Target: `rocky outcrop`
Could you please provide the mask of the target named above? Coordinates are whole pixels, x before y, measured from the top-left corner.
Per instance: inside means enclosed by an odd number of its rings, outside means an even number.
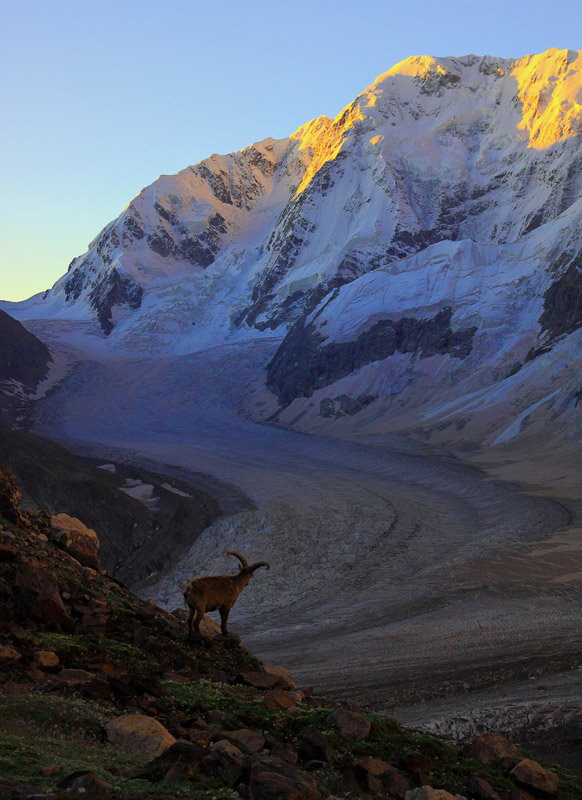
[[[14,523],[18,523],[22,521],[22,516],[19,507],[21,497],[21,493],[14,475],[11,471],[4,467],[0,467],[0,517],[3,517],[9,521]]]
[[[518,756],[518,748],[500,733],[495,731],[487,731],[476,738],[465,750],[466,755],[471,758],[475,758],[485,764],[496,764],[506,767],[510,766]]]
[[[372,362],[385,359],[397,352],[404,353],[418,353],[421,359],[437,354],[447,354],[455,358],[465,358],[471,351],[475,327],[455,331],[451,329],[451,308],[445,308],[432,318],[424,319],[403,318],[397,321],[387,319],[378,321],[352,341],[326,343],[323,334],[317,331],[314,324],[297,323],[290,331],[267,367],[267,387],[277,395],[281,404],[285,406],[297,397],[310,397],[314,391],[330,384]],[[360,410],[367,404],[360,401]],[[326,405],[325,414],[330,413]]]
[[[543,768],[536,762],[529,759],[524,759],[517,764],[510,773],[510,777],[525,788],[536,793],[541,793],[545,795],[553,795],[557,792],[559,784],[559,778],[557,774]]]
[[[0,424],[13,425],[23,413],[27,406],[28,397],[34,392],[40,382],[47,377],[52,357],[48,348],[19,322],[0,309]]]
[[[32,390],[47,376],[49,364],[52,360],[49,349],[35,336],[31,333],[19,322],[0,310],[0,381],[14,380]]]
[[[356,741],[366,739],[370,732],[371,728],[370,721],[360,712],[338,709],[328,716],[326,721],[331,726],[337,729],[341,736],[347,739]]]
[[[99,541],[95,531],[86,527],[80,520],[63,513],[51,517],[51,525],[50,538],[56,542],[83,565],[95,569],[100,569],[101,565],[98,557]]]
[[[114,326],[112,322],[112,310],[114,306],[126,306],[132,310],[138,309],[141,305],[143,291],[142,287],[138,284],[128,275],[121,275],[118,270],[114,269],[91,289],[89,296],[91,305],[95,311],[101,328],[106,335],[110,334]]]
[[[151,717],[139,714],[131,714],[114,719],[104,727],[108,739],[113,745],[129,752],[137,752],[151,758],[157,757],[177,741],[162,724]]]

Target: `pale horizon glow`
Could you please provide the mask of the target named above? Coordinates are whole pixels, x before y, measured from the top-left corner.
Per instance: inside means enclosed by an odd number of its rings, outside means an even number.
[[[316,116],[334,116],[385,71],[411,55],[460,56],[473,53],[511,59],[553,48],[582,49],[582,41],[573,41],[578,8],[572,1],[556,0],[549,16],[546,3],[493,0],[486,8],[457,0],[441,5],[422,0],[413,5],[379,0],[323,0],[314,6],[301,0],[273,5],[265,0],[250,0],[245,4],[227,0],[214,6],[183,0],[169,0],[163,7],[148,0],[81,4],[66,0],[25,0],[18,4],[4,4],[0,13],[2,44],[0,59],[6,79],[1,89],[3,114],[0,213],[0,300],[21,300],[50,287],[108,222],[116,217],[138,192],[161,174],[172,174],[213,154],[233,152],[267,137],[284,138]]]

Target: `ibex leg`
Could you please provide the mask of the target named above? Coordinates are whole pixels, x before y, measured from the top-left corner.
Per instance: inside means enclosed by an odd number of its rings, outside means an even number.
[[[223,635],[226,636],[228,635],[227,624],[230,609],[222,606],[219,610],[221,619],[221,630]]]

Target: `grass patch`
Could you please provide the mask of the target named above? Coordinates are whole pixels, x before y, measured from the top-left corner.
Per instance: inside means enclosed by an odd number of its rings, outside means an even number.
[[[12,781],[34,786],[43,791],[53,790],[58,780],[78,770],[90,771],[110,785],[117,792],[128,798],[144,798],[153,796],[195,798],[199,800],[229,800],[239,797],[214,779],[200,778],[194,781],[163,784],[152,784],[148,781],[131,777],[150,759],[141,755],[127,754],[106,741],[102,727],[115,715],[113,711],[105,711],[88,701],[60,696],[4,693],[0,705],[0,775]],[[44,766],[57,766],[61,769],[57,775],[43,777],[40,771]]]
[[[227,715],[223,727],[227,730],[234,730],[242,728],[253,728],[272,732],[276,721],[286,716],[283,711],[267,709],[263,699],[252,688],[240,687],[235,688],[207,680],[201,680],[185,684],[165,682],[168,696],[160,701],[172,711],[182,711],[196,717],[201,702],[206,710],[212,709],[222,711]]]
[[[86,636],[55,633],[40,633],[35,636],[42,646],[54,648],[62,661],[71,662],[78,661],[82,669],[87,661],[100,660],[112,666],[121,666],[130,670],[137,668],[154,667],[158,664],[150,654],[136,646],[106,638],[94,639]]]

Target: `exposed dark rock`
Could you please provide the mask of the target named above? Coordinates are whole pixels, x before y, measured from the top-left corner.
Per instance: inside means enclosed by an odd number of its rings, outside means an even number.
[[[145,236],[145,232],[134,215],[130,214],[126,218],[124,222],[125,227],[134,239],[140,240]]]
[[[20,564],[14,578],[13,591],[14,602],[22,620],[26,621],[29,617],[47,623],[53,623],[68,629],[71,625],[72,621],[66,610],[60,595],[58,585],[48,569],[31,560]]]
[[[57,788],[73,795],[81,794],[85,797],[90,798],[108,798],[111,794],[111,787],[92,772],[80,770],[73,773],[64,778],[58,782]]]
[[[298,752],[290,743],[276,742],[271,748],[271,755],[276,758],[280,759],[290,764],[296,764],[298,759]]]
[[[479,736],[465,749],[464,754],[469,757],[476,759],[486,764],[498,764],[507,768],[515,761],[519,754],[515,745],[508,741],[508,739],[500,733],[493,731],[487,731]]]
[[[315,729],[309,729],[303,732],[303,737],[300,744],[300,754],[305,761],[316,760],[332,763],[336,761],[336,755],[327,738],[323,733]]]
[[[179,764],[185,764],[191,766],[196,766],[208,753],[208,749],[197,744],[179,740],[169,747],[160,755],[141,768],[135,777],[145,779],[153,782],[157,782],[163,779],[172,768]]]
[[[22,385],[25,391],[32,391],[48,375],[49,367],[52,357],[48,348],[19,322],[0,310],[0,382],[5,381],[10,382],[15,381]],[[26,399],[18,392],[13,392],[9,385],[0,392],[0,424],[12,424],[26,404]]]
[[[346,394],[342,394],[333,398],[325,398],[320,401],[320,416],[327,418],[332,417],[336,418],[347,415],[352,416],[357,414],[375,400],[379,396],[375,395],[363,395],[353,398]]]
[[[244,753],[251,754],[261,751],[265,743],[265,739],[261,732],[250,729],[242,729],[223,733],[224,738]]]
[[[163,207],[159,201],[154,202],[154,209],[161,218],[173,225],[178,224],[178,220],[175,214],[171,211],[169,211]]]
[[[486,780],[480,777],[474,776],[470,780],[467,787],[472,797],[476,800],[501,800],[500,796]]]
[[[174,251],[174,243],[171,236],[165,229],[160,227],[156,233],[147,235],[147,241],[149,248],[164,258],[166,258]]]
[[[582,326],[582,253],[579,253],[570,263],[565,272],[551,284],[544,294],[544,305],[542,314],[538,321],[542,330],[542,334],[539,344],[532,348],[525,358],[527,362],[551,349],[557,340],[563,336],[571,334]]]
[[[112,315],[113,306],[125,305],[133,310],[140,308],[143,291],[140,285],[135,282],[129,275],[121,276],[117,269],[112,269],[91,291],[89,297],[92,308],[96,311],[98,320],[103,331],[107,335],[113,330]]]
[[[425,755],[414,753],[404,755],[400,760],[399,765],[401,768],[409,772],[421,771],[426,773],[430,773],[434,766],[432,759]]]
[[[394,797],[400,800],[405,800],[407,792],[411,790],[411,784],[395,769],[391,767],[377,776],[382,784],[383,789],[390,797]]]
[[[75,302],[81,294],[84,288],[86,281],[86,272],[87,262],[85,260],[73,270],[64,285],[65,301],[68,302]]]
[[[222,740],[211,746],[210,754],[203,758],[200,764],[200,769],[207,775],[218,778],[228,786],[234,787],[241,777],[245,761],[245,755],[235,746],[226,740]]]
[[[359,712],[337,709],[326,718],[326,722],[337,729],[341,736],[347,739],[356,741],[366,739],[371,729],[371,723],[364,715]]]
[[[277,758],[258,754],[250,757],[247,767],[249,775],[248,782],[251,797],[255,800],[296,800],[300,798],[304,800],[322,800],[330,794],[311,776],[297,768]]]
[[[221,214],[217,212],[207,220],[204,231],[199,236],[185,236],[181,241],[177,248],[175,256],[183,259],[194,265],[206,267],[213,263],[215,254],[219,248],[221,235],[225,233],[227,229],[225,220]]]
[[[256,672],[244,672],[237,676],[237,682],[258,689],[273,689],[280,685],[280,681],[279,676],[264,672]]]
[[[517,764],[510,773],[510,777],[519,784],[523,785],[526,789],[531,790],[535,793],[540,792],[547,795],[552,795],[557,792],[559,784],[559,778],[557,774],[543,768],[536,762],[530,759],[524,759]]]
[[[5,467],[0,466],[0,516],[9,521],[17,524],[22,521],[22,516],[18,507],[21,499],[21,493],[16,479],[13,473]]]
[[[397,352],[418,352],[421,358],[439,354],[448,354],[456,358],[464,358],[471,353],[475,327],[454,331],[449,327],[453,309],[447,307],[428,319],[402,318],[397,321],[387,319],[378,321],[354,341],[324,344],[324,337],[316,329],[314,323],[304,324],[303,320],[296,323],[287,335],[267,367],[267,387],[278,396],[281,405],[286,406],[297,397],[309,397],[316,390],[332,383],[369,363],[386,358]]]

